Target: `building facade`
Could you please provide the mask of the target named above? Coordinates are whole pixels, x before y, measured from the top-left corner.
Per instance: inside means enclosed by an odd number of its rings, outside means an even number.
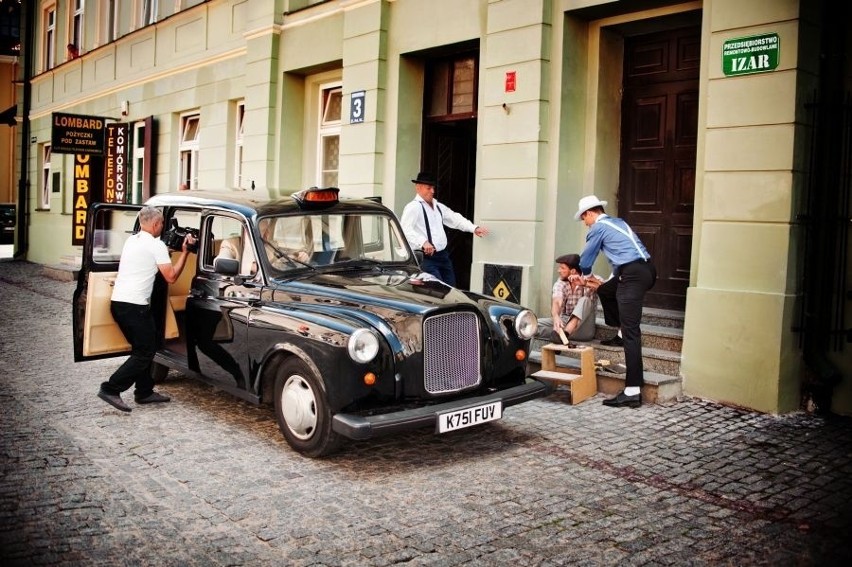
[[[823,408],[852,415],[850,328],[849,172],[836,142],[850,126],[837,126],[836,112],[848,113],[852,75],[848,6],[821,0],[695,1],[643,0],[37,0],[31,3],[31,66],[21,71],[19,99],[30,101],[19,113],[21,190],[18,198],[27,215],[22,251],[30,261],[51,264],[80,255],[75,233],[90,199],[117,198],[137,203],[156,193],[194,189],[252,192],[273,197],[311,186],[339,186],[345,196],[377,195],[398,214],[413,195],[412,178],[423,169],[438,176],[438,199],[492,231],[482,240],[453,234],[450,245],[461,284],[482,293],[505,296],[547,314],[556,255],[581,250],[586,229],[572,218],[580,196],[594,194],[610,203],[607,212],[627,219],[650,249],[661,276],[647,304],[686,312],[681,369],[685,393],[769,412],[796,411],[809,396]],[[56,115],[92,117],[123,128],[111,142],[123,151],[109,160],[110,174],[101,180],[101,162],[84,162],[78,154],[55,152]],[[608,276],[609,269],[601,259],[595,271]]]

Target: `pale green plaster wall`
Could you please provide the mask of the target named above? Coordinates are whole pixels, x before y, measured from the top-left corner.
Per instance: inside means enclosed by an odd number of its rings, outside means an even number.
[[[60,64],[48,73],[38,74],[33,80],[33,106],[30,114],[33,142],[28,166],[30,183],[29,202],[30,215],[28,260],[44,264],[57,264],[61,260],[79,258],[80,247],[71,245],[73,182],[73,157],[54,153],[50,173],[59,173],[61,193],[51,195],[50,211],[38,208],[41,175],[40,150],[43,144],[50,141],[52,112],[58,112],[109,117],[132,122],[154,115],[157,119],[157,168],[154,178],[154,191],[163,192],[176,190],[177,158],[174,148],[179,112],[197,110],[212,128],[199,140],[207,161],[199,170],[199,181],[203,189],[219,189],[230,186],[229,166],[221,161],[228,141],[219,136],[228,129],[224,122],[231,101],[245,96],[245,31],[247,3],[239,0],[225,0],[206,4],[125,36],[115,42],[98,47],[93,44],[85,49],[82,57]],[[122,117],[121,104],[128,102],[128,114]]]
[[[542,231],[544,214],[547,208],[547,194],[543,180],[547,178],[551,161],[550,142],[552,117],[550,98],[553,7],[551,1],[510,1],[488,3],[486,26],[487,33],[481,50],[480,69],[481,74],[478,137],[480,156],[477,169],[476,222],[486,225],[492,233],[474,242],[474,263],[471,276],[472,287],[481,282],[485,263],[520,266],[523,274],[520,303],[534,307],[540,303],[539,271],[546,234]],[[505,92],[505,77],[510,70],[516,74],[515,92]]]
[[[793,224],[797,171],[801,166],[801,129],[795,125],[800,94],[797,89],[800,67],[797,56],[799,36],[798,1],[741,3],[733,0],[710,0],[704,3],[705,33],[709,34],[709,50],[702,57],[702,75],[706,77],[699,130],[704,132],[697,159],[697,183],[693,274],[687,300],[681,369],[685,393],[770,412],[783,412],[797,409],[802,365],[793,332],[797,261],[797,231]],[[733,78],[724,76],[721,67],[721,46],[726,39],[769,32],[778,33],[781,41],[779,68],[773,72]]]

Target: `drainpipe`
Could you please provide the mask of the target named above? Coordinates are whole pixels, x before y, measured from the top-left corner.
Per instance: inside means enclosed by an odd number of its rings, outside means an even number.
[[[18,245],[14,255],[15,259],[25,257],[28,251],[29,210],[28,205],[29,197],[28,193],[29,187],[28,170],[29,172],[30,134],[31,84],[34,49],[32,39],[35,33],[35,14],[30,2],[22,2],[21,7],[24,24],[22,27],[21,48],[24,57],[23,98],[22,121],[20,131],[21,148],[20,173],[18,188],[17,218],[16,225],[17,236],[16,241]]]

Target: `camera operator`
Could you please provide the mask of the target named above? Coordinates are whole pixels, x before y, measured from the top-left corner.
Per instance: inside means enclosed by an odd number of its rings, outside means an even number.
[[[151,364],[155,354],[157,342],[155,321],[150,306],[152,289],[158,271],[170,285],[177,280],[184,268],[189,250],[194,248],[197,239],[191,234],[187,234],[181,245],[181,254],[173,266],[166,244],[159,238],[163,230],[164,221],[162,212],[157,208],[146,206],[141,209],[139,216],[140,231],[130,236],[123,248],[111,299],[111,313],[132,348],[130,357],[113,373],[108,382],[102,383],[97,396],[121,411],[130,412],[131,408],[125,404],[120,394],[135,384],[134,398],[137,404],[168,402],[170,398],[153,390],[154,383],[151,374]]]

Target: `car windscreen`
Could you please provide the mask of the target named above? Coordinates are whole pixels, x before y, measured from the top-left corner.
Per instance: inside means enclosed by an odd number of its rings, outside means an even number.
[[[297,270],[314,270],[331,266],[342,268],[349,266],[397,264],[414,262],[411,252],[394,218],[386,214],[356,212],[346,213],[315,212],[317,213],[260,217],[257,227],[264,253],[260,258],[272,278]]]

